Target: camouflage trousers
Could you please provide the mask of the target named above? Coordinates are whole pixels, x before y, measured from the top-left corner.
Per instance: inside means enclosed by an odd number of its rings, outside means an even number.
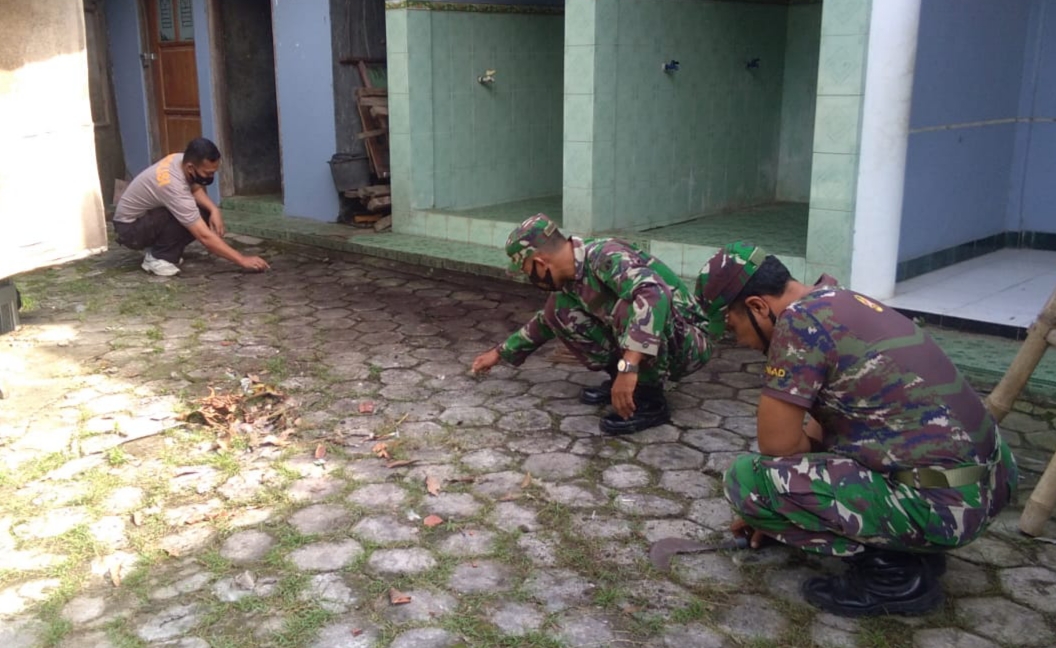
[[[1016,466],[1008,446],[1002,441],[998,445],[988,479],[979,484],[943,489],[917,489],[895,481],[845,456],[827,453],[814,453],[778,458],[754,454],[738,456],[725,475],[725,493],[737,513],[751,526],[786,544],[823,555],[846,556],[860,552],[867,546],[903,551],[925,552],[947,550],[969,543],[982,533],[993,518],[1008,502],[1016,480]]]
[[[613,322],[608,324],[578,306],[574,300],[563,293],[554,293],[548,300],[543,312],[547,324],[575,357],[589,369],[613,373],[623,352],[617,340],[617,331],[624,330],[629,318],[629,309],[625,306],[618,307],[613,315]],[[640,365],[638,382],[643,385],[660,385],[665,377],[677,380],[703,367],[710,357],[711,349],[703,325],[695,326],[676,311],[672,311],[656,356],[647,356]]]

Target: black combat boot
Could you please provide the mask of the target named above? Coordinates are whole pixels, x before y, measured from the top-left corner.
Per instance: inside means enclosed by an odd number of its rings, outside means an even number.
[[[604,434],[614,435],[630,434],[666,423],[670,421],[670,414],[663,392],[663,387],[655,385],[648,386],[638,385],[634,392],[635,412],[630,418],[624,419],[614,412],[603,417],[598,425]]]
[[[581,403],[589,405],[603,405],[611,403],[611,396],[612,380],[606,380],[596,387],[587,387],[582,389],[579,399]]]
[[[801,590],[806,600],[814,606],[838,616],[851,617],[871,616],[887,614],[924,615],[936,609],[943,602],[943,592],[935,572],[936,566],[925,555],[876,549],[870,549],[847,560],[848,568],[844,575],[812,578],[803,583]]]

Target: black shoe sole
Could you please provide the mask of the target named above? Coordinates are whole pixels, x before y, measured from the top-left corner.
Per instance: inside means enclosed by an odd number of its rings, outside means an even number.
[[[587,390],[582,390],[579,398],[579,402],[588,405],[607,405],[611,403],[611,395],[606,395],[594,394],[588,395]]]
[[[671,422],[670,413],[665,406],[662,411],[648,417],[637,419],[633,416],[628,420],[621,419],[615,414],[604,417],[599,421],[599,428],[605,435],[614,436],[631,434]]]
[[[824,599],[814,599],[805,588],[806,582],[801,587],[801,593],[807,602],[817,608],[837,616],[849,618],[856,618],[889,615],[914,616],[923,616],[932,613],[943,604],[944,596],[941,586],[934,587],[923,595],[915,599],[880,603],[867,607],[844,607]]]

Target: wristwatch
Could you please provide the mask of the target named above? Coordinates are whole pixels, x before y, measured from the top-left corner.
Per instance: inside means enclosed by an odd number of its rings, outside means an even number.
[[[621,373],[631,373],[638,374],[638,365],[630,363],[625,360],[621,358],[618,362],[617,367],[617,371]]]

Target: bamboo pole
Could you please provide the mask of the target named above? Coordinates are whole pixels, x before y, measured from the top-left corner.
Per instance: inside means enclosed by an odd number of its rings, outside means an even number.
[[[1019,527],[1022,532],[1031,536],[1036,536],[1041,533],[1044,525],[1056,507],[1056,452],[1052,458],[1038,483],[1033,490],[1020,518]]]
[[[999,383],[985,400],[985,405],[999,423],[1007,415],[1050,344],[1048,338],[1056,323],[1056,291],[1054,291],[1040,313],[1037,319],[1031,326],[1027,336],[1008,369]]]

